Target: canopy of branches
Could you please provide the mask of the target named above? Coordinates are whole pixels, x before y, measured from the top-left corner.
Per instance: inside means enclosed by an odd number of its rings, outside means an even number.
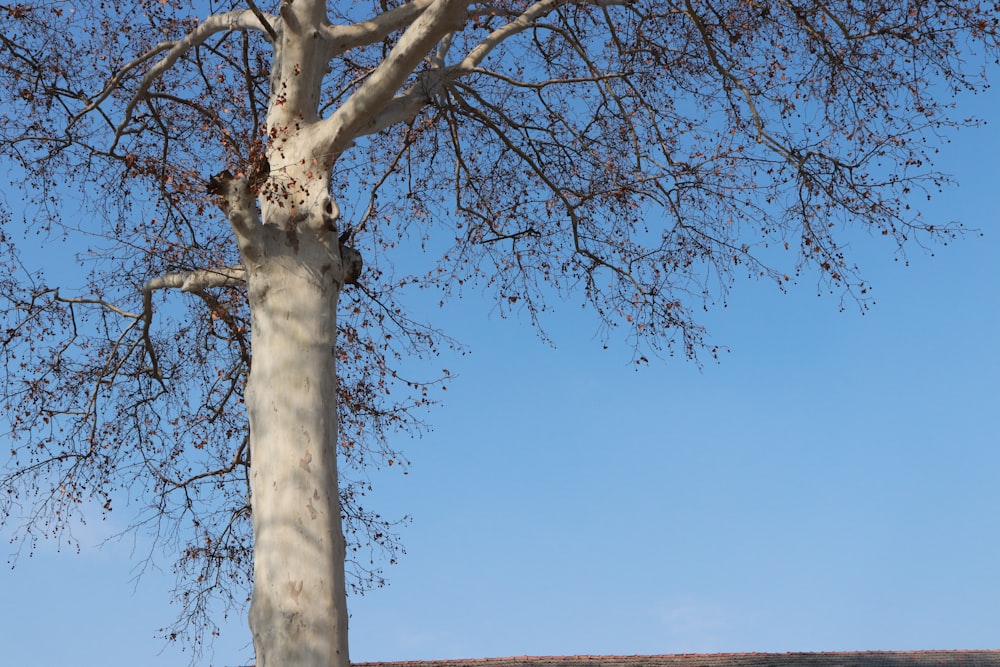
[[[207,183],[213,173],[243,180],[264,207],[273,203],[285,162],[278,142],[307,141],[328,175],[342,237],[363,253],[366,270],[340,301],[341,447],[349,465],[340,491],[355,546],[358,587],[381,581],[369,547],[397,553],[392,524],[362,507],[365,466],[403,462],[385,440],[394,428],[417,428],[429,383],[401,378],[400,361],[450,343],[431,327],[409,319],[400,302],[406,287],[437,287],[447,296],[474,284],[501,307],[538,315],[553,297],[588,303],[603,326],[624,326],[638,349],[695,354],[707,346],[695,314],[743,274],[785,285],[805,270],[863,302],[867,290],[841,240],[848,228],[861,228],[895,246],[954,233],[923,222],[915,206],[943,180],[930,165],[939,131],[967,121],[951,105],[956,93],[985,86],[984,69],[996,56],[1000,5],[962,0],[446,0],[124,1],[29,0],[0,6],[0,155],[11,184],[2,200],[0,303],[5,370],[0,387],[10,448],[0,515],[30,546],[40,535],[61,533],[67,519],[89,502],[109,512],[124,493],[149,505],[135,522],[177,548],[184,618],[198,627],[210,599],[243,604],[251,546],[246,488],[247,440],[242,396],[250,361],[249,316],[237,242]],[[77,254],[71,285],[34,249],[66,239]]]

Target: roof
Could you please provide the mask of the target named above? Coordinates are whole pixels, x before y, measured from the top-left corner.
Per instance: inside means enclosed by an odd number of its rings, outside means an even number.
[[[963,650],[957,651],[856,652],[816,653],[748,653],[629,656],[562,656],[534,657],[528,656],[463,660],[417,661],[353,663],[352,667],[1000,667],[1000,650]]]

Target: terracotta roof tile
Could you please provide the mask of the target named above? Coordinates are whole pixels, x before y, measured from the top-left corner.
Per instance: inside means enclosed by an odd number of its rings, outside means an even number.
[[[1000,667],[1000,650],[974,651],[850,652],[826,653],[743,653],[611,656],[523,656],[500,658],[424,661],[409,661],[354,663],[352,667]]]
[[[611,656],[578,655],[574,656],[523,656],[496,658],[352,663],[352,667],[1000,667],[1000,650],[950,650],[946,651],[848,652],[832,652],[693,654]]]

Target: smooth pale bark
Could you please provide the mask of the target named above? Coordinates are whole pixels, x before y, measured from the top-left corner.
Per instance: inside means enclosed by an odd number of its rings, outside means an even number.
[[[251,496],[254,536],[254,584],[249,618],[258,667],[349,667],[345,578],[345,544],[341,524],[337,469],[336,307],[341,286],[356,280],[362,262],[357,252],[338,243],[338,209],[330,193],[330,173],[337,158],[358,136],[382,127],[372,125],[426,55],[450,31],[462,26],[468,0],[419,0],[366,26],[364,32],[382,33],[409,24],[382,64],[328,118],[319,118],[320,93],[329,58],[350,36],[350,29],[338,30],[327,22],[324,0],[283,1],[279,18],[271,26],[274,57],[268,112],[266,173],[251,174],[260,191],[250,185],[250,179],[224,172],[210,182],[210,191],[219,196],[239,242],[247,282],[252,323],[252,364],[245,398],[250,426]],[[409,94],[389,118],[413,117],[430,93]]]
[[[252,319],[253,356],[246,400],[251,436],[251,488],[255,542],[254,585],[249,621],[253,633],[257,667],[349,667],[344,569],[345,545],[341,524],[337,478],[337,380],[335,370],[336,314],[342,270],[336,237],[333,231],[302,229],[297,233],[286,232],[273,225],[263,225],[245,254]]]
[[[256,199],[245,178],[224,177],[218,189],[238,240],[246,273],[252,328],[252,360],[246,395],[250,432],[250,479],[254,542],[254,583],[249,618],[258,667],[349,667],[348,624],[345,583],[345,543],[341,522],[337,468],[336,307],[346,277],[336,227],[338,211],[330,196],[329,174],[335,157],[316,141],[320,92],[330,47],[319,35],[326,22],[324,0],[283,2],[274,45],[275,55],[268,118],[268,171]]]

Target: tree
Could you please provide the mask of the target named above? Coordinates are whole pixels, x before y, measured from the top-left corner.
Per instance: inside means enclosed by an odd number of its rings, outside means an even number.
[[[987,58],[996,56],[1000,6],[959,0],[864,3],[811,0],[467,0],[230,2],[29,2],[1,6],[3,111],[0,145],[21,195],[4,210],[4,402],[12,445],[1,514],[31,545],[40,531],[63,536],[70,516],[90,499],[109,511],[124,490],[151,503],[135,524],[180,544],[182,622],[205,623],[209,600],[252,583],[250,621],[258,666],[348,664],[345,562],[354,561],[355,586],[379,581],[379,571],[351,553],[368,545],[397,550],[390,523],[361,506],[365,465],[400,461],[385,439],[393,427],[420,427],[413,409],[428,403],[427,383],[404,378],[397,363],[437,348],[441,335],[407,317],[397,298],[407,287],[440,287],[447,296],[474,282],[486,286],[502,310],[523,309],[536,321],[552,294],[577,295],[607,327],[626,326],[638,354],[711,351],[695,316],[743,272],[785,286],[804,272],[864,303],[868,289],[844,249],[843,232],[857,225],[898,245],[947,238],[957,230],[925,222],[910,206],[945,180],[929,166],[938,132],[957,123],[948,95],[984,86]],[[38,245],[41,236],[80,243],[81,289],[60,290],[34,271],[25,249]],[[356,474],[338,472],[338,454]]]

